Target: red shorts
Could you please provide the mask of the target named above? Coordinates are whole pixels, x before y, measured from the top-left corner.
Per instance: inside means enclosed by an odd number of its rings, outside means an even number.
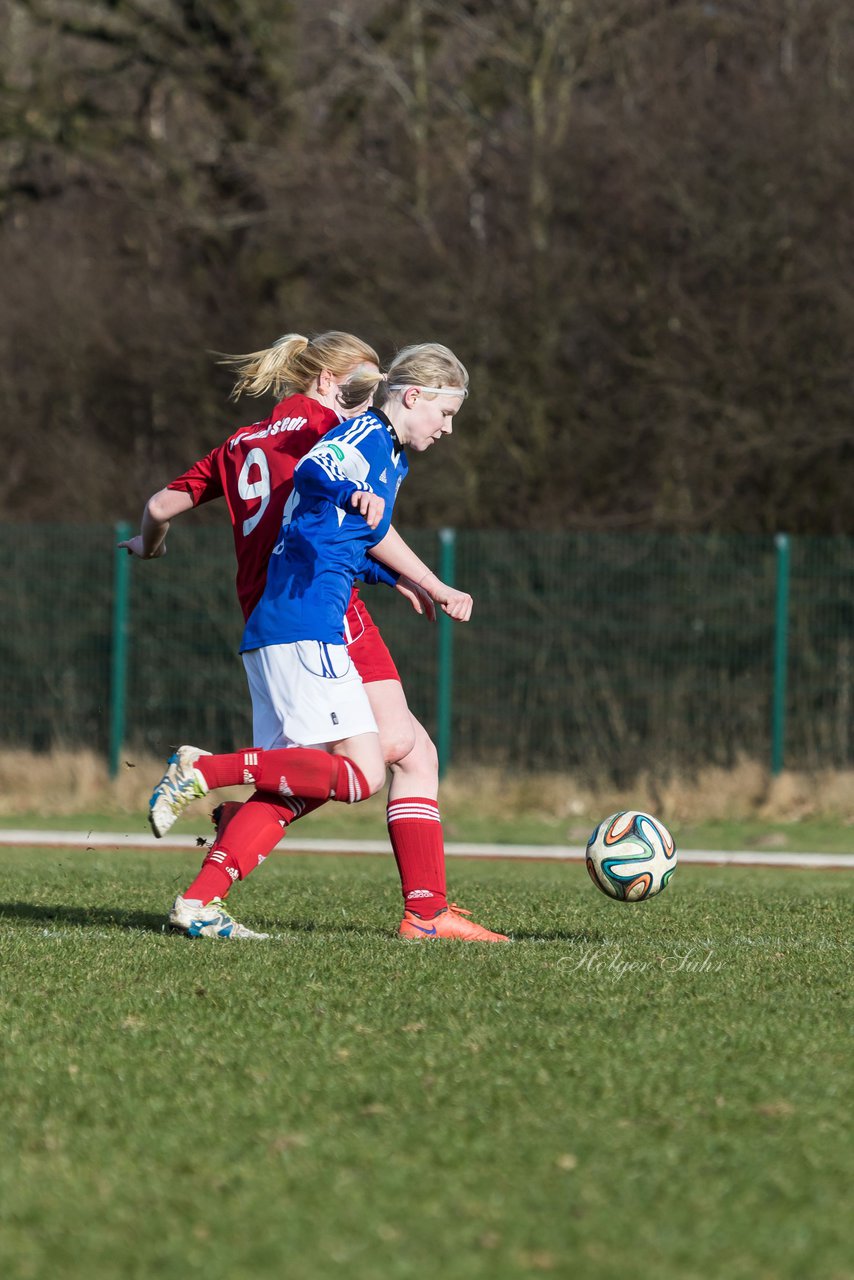
[[[345,617],[345,639],[351,659],[364,684],[385,680],[394,680],[400,682],[400,677],[390,653],[366,606],[354,588]]]

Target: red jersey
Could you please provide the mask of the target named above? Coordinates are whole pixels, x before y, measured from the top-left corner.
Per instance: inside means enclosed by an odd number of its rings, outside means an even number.
[[[269,418],[239,430],[166,487],[189,493],[195,506],[225,496],[231,520],[237,561],[236,590],[246,620],[263,593],[270,556],[280,533],[284,508],[293,487],[293,474],[296,464],[330,428],[342,420],[335,411],[306,396],[297,393],[278,403]]]

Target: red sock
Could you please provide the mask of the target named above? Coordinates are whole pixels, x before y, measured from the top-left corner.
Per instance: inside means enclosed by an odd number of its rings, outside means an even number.
[[[231,876],[226,868],[210,861],[210,852],[206,857],[197,876],[183,894],[183,898],[201,901],[205,906],[215,898],[225,898],[232,884]]]
[[[235,880],[244,879],[265,860],[281,839],[291,822],[322,805],[323,801],[304,801],[296,797],[273,801],[268,793],[256,793],[244,804],[228,802],[222,806],[214,844],[206,856],[198,875],[183,896],[207,903],[214,897],[225,897]]]
[[[370,792],[363,774],[353,762],[342,756],[336,756],[322,750],[309,748],[284,748],[269,750],[249,750],[233,753],[200,757],[194,765],[210,789],[252,783],[261,791],[306,799],[335,799],[351,803],[367,797]]]
[[[388,802],[387,819],[389,835],[400,875],[405,907],[426,919],[447,907],[444,844],[443,834],[437,801],[429,798],[406,797]]]

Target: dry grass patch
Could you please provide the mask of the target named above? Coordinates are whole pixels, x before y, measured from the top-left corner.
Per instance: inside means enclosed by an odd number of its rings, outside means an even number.
[[[33,814],[72,815],[77,813],[136,814],[147,812],[151,790],[163,772],[164,758],[128,753],[123,757],[117,777],[111,780],[104,757],[86,749],[76,750],[59,748],[45,754],[0,750],[0,816],[27,813]],[[228,798],[244,798],[251,793],[251,788],[229,788]],[[212,804],[225,797],[225,793],[211,792]]]
[[[441,797],[443,813],[449,816],[475,807],[511,817],[544,816],[563,826],[570,841],[579,838],[591,816],[595,821],[613,812],[631,807],[655,813],[664,821],[676,825],[723,821],[798,822],[808,818],[827,818],[854,825],[854,771],[785,772],[776,778],[756,761],[744,760],[729,770],[712,765],[693,774],[660,776],[645,772],[623,787],[570,774],[517,775],[498,769],[480,768],[456,769],[443,781]]]
[[[719,821],[799,822],[811,818],[827,818],[854,826],[854,771],[785,772],[775,779],[760,764],[746,759],[730,770],[710,766],[692,775],[657,776],[646,772],[624,787],[570,773],[525,775],[498,768],[475,767],[454,769],[442,782],[440,799],[443,814],[448,821],[478,815],[512,823],[528,817],[553,824],[556,841],[576,842],[589,833],[589,824],[617,810],[633,807],[651,812],[673,825]],[[125,753],[117,778],[110,779],[105,760],[90,750],[58,749],[43,755],[0,750],[0,816],[26,813],[59,815],[80,813],[135,814],[146,811],[152,787],[163,771],[163,758]],[[212,794],[211,800],[245,798],[252,790],[243,787]]]

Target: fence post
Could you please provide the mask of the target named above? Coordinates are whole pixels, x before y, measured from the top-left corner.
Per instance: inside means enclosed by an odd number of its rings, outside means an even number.
[[[453,682],[453,621],[440,610],[438,616],[437,724],[437,747],[440,777],[444,776],[450,762],[451,752],[451,733]],[[439,530],[440,550],[440,562],[439,575],[443,582],[450,586],[454,585],[455,569],[455,529],[446,527]]]
[[[119,768],[119,758],[125,734],[127,672],[130,557],[126,551],[117,548],[114,553],[114,578],[112,619],[109,735],[108,761],[110,778],[116,778]],[[127,522],[118,522],[115,526],[115,542],[129,539],[132,535],[132,528]]]
[[[784,757],[788,652],[790,557],[790,540],[787,534],[779,533],[775,536],[776,558],[776,584],[774,650],[774,673],[772,707],[772,738],[771,767],[772,775],[777,776],[782,772]]]

